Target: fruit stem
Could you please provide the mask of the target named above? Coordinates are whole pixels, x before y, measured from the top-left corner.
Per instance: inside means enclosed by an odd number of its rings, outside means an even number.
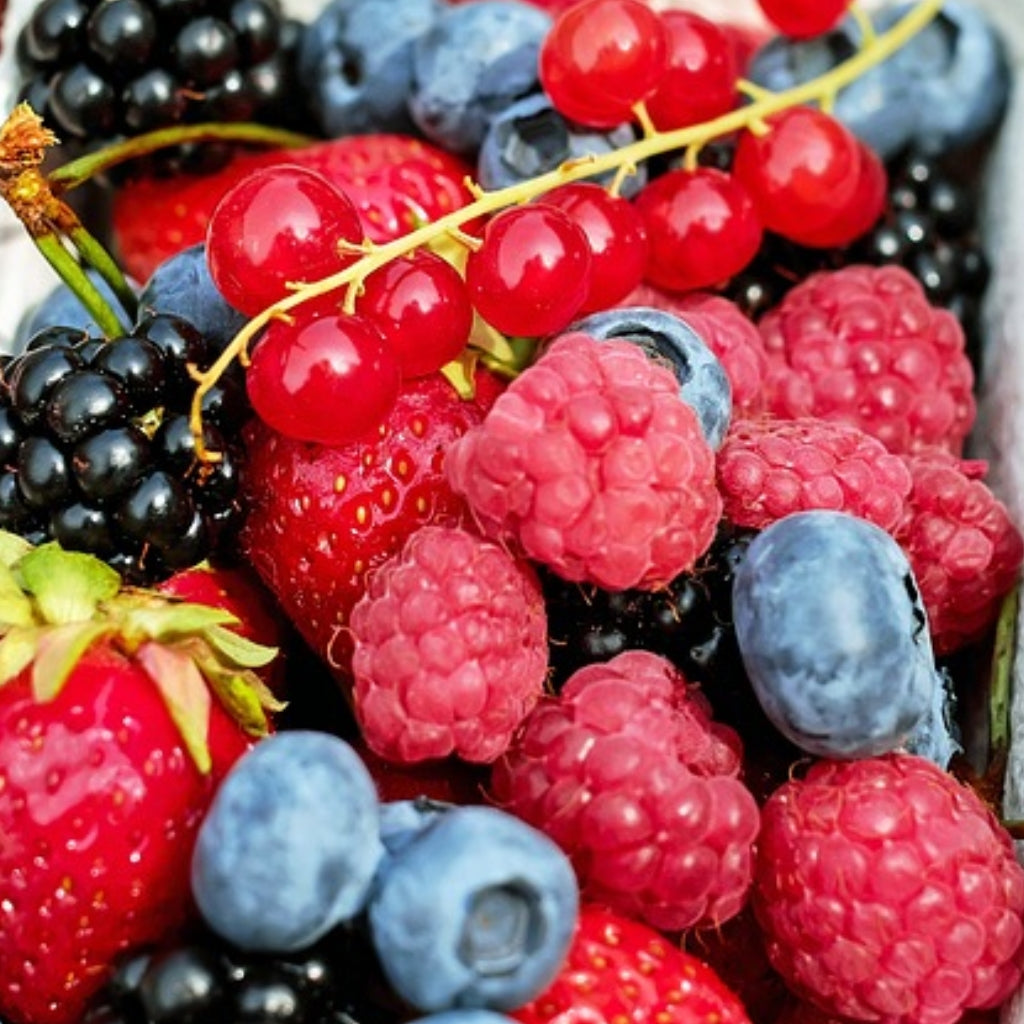
[[[718,137],[764,124],[771,115],[800,104],[820,101],[852,82],[897,51],[940,12],[944,0],[921,0],[885,33],[876,33],[857,53],[819,77],[781,92],[759,90],[752,102],[704,123],[664,132],[655,129],[644,111],[638,115],[645,133],[638,141],[604,154],[568,161],[554,170],[504,188],[490,191],[472,185],[473,202],[380,246],[337,273],[304,286],[253,317],[227,345],[214,363],[204,372],[195,374],[197,384],[189,416],[198,458],[216,462],[220,455],[205,448],[202,426],[202,399],[234,361],[245,359],[251,342],[272,319],[304,302],[358,282],[393,259],[405,255],[445,234],[454,235],[466,223],[530,200],[562,184],[621,171],[655,155],[702,145]]]
[[[990,686],[988,706],[989,714],[989,746],[991,754],[997,755],[1009,749],[1010,733],[1010,700],[1013,684],[1012,675],[1017,637],[1017,623],[1020,607],[1020,591],[1016,586],[1003,600],[996,626],[990,676]]]

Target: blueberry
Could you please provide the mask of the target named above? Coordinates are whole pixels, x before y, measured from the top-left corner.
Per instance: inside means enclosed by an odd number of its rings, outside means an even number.
[[[835,511],[816,510],[789,515],[773,523],[753,539],[734,577],[733,608],[736,637],[748,676],[769,720],[791,741],[813,755],[850,758],[876,755],[900,747],[925,716],[941,683],[934,661],[925,613],[908,560],[889,534],[865,520]]]
[[[960,738],[960,732],[955,715],[956,698],[951,677],[943,671],[940,684],[934,688],[932,700],[925,715],[917,725],[904,745],[908,752],[929,759],[944,769],[948,768],[954,756],[964,751]]]
[[[413,799],[387,801],[381,804],[380,813],[380,837],[387,853],[393,855],[398,853],[426,828],[434,823],[439,815],[449,811],[453,805],[433,800],[426,797],[418,797]]]
[[[912,81],[913,141],[920,150],[936,154],[974,142],[997,126],[1007,106],[1012,76],[1005,44],[999,32],[986,14],[976,5],[958,0],[946,0],[936,17],[888,61]],[[904,3],[883,10],[878,19],[878,29],[884,30],[906,15],[913,5]]]
[[[170,257],[157,267],[139,294],[140,317],[154,313],[169,314],[182,318],[195,326],[214,350],[221,351],[246,323],[248,319],[228,304],[214,285],[206,261],[204,243],[198,243]]]
[[[415,40],[432,25],[444,7],[440,0],[331,0],[304,30],[298,56],[298,77],[308,93],[316,119],[327,138],[376,131],[407,132],[413,128],[407,105],[412,86],[412,48]]]
[[[623,147],[637,140],[632,125],[625,124],[605,133],[570,122],[558,112],[544,92],[536,92],[519,99],[493,117],[481,143],[477,165],[478,182],[486,189],[501,189],[555,169],[567,160],[588,155],[601,155]],[[620,194],[628,198],[636,194],[648,179],[642,164],[637,173],[624,179]],[[607,185],[611,183],[614,171],[594,179]]]
[[[886,61],[873,67],[837,93],[832,113],[856,135],[875,150],[883,160],[893,157],[905,147],[913,135],[916,116],[911,98],[913,83],[902,66]],[[784,36],[773,37],[756,52],[748,69],[748,77],[757,84],[777,92],[784,91],[818,77],[855,54],[862,44],[862,32],[854,19],[848,16],[832,31],[808,40],[794,40]]]
[[[414,1019],[408,1024],[515,1024],[513,1019],[490,1010],[482,1009],[455,1009],[432,1014]]]
[[[408,106],[413,120],[425,136],[445,149],[462,154],[476,154],[492,118],[520,98],[538,90],[538,58],[540,46],[551,25],[551,17],[533,5],[517,0],[479,0],[473,3],[448,7],[413,45],[413,85]]]
[[[383,852],[379,837],[379,807],[374,783],[361,759],[347,743],[327,733],[299,730],[276,734],[262,741],[233,767],[223,782],[200,829],[192,862],[192,889],[198,907],[212,929],[244,950],[291,952],[310,945],[340,923],[360,914]]]
[[[431,1012],[460,1007],[504,1010],[520,1006],[546,988],[557,972],[569,948],[578,912],[578,888],[570,862],[550,838],[513,816],[488,806],[463,806],[442,814],[396,855],[383,862],[367,911],[371,937],[385,974],[396,993],[420,1011]]]
[[[572,324],[569,330],[582,332],[600,341],[612,339],[632,341],[658,362],[667,363],[680,383],[680,397],[695,410],[705,438],[713,449],[719,448],[728,429],[731,417],[732,395],[730,382],[722,364],[699,335],[680,318],[655,307],[617,307],[592,314]]]

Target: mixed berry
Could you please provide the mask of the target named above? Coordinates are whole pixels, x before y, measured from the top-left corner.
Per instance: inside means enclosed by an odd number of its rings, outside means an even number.
[[[0,129],[0,191],[62,281],[9,329],[0,367],[0,1017],[9,1024],[853,1024],[991,1022],[1024,981],[1024,874],[999,811],[1006,750],[1006,634],[1014,619],[1024,537],[971,452],[982,360],[978,312],[989,272],[976,214],[980,172],[1007,105],[1012,73],[998,28],[967,0],[920,0],[865,10],[846,0],[762,0],[756,28],[645,0],[329,0],[301,20],[271,0],[45,0],[16,37],[21,100]],[[979,743],[966,716],[991,695],[991,736]],[[67,196],[88,181],[104,201],[72,204]]]

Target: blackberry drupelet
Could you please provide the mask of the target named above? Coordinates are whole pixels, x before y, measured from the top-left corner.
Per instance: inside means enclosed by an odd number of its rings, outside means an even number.
[[[159,128],[204,121],[250,121],[293,126],[287,98],[295,83],[296,22],[285,18],[277,0],[46,0],[37,6],[17,39],[21,98],[28,101],[63,140],[92,147],[116,137],[128,137]],[[199,145],[172,149],[173,157],[149,162],[155,170],[199,169],[213,147]]]
[[[193,390],[186,363],[207,366],[217,353],[209,351],[203,337],[182,319],[160,314],[146,317],[132,333],[105,342],[73,329],[49,328],[31,339],[25,352],[8,363],[0,376],[0,527],[37,542],[53,539],[70,549],[90,552],[109,562],[132,583],[149,584],[206,558],[228,554],[241,513],[236,497],[240,443],[236,438],[248,414],[242,389],[228,376],[210,406],[213,416],[204,425],[207,446],[223,455],[219,462],[199,461],[188,419]]]

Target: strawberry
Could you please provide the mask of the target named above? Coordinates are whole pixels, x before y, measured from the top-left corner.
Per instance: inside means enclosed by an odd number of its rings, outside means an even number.
[[[707,964],[682,950],[657,931],[596,905],[584,905],[580,911],[576,932],[566,960],[554,982],[534,1000],[509,1015],[525,1024],[599,1024],[618,1021],[655,1022],[662,1024],[749,1024],[749,1018],[739,999]]]
[[[142,178],[118,190],[113,197],[112,231],[123,269],[137,280],[146,281],[159,264],[182,249],[203,240],[213,210],[226,192],[254,170],[283,163],[298,164],[321,174],[343,189],[355,202],[368,237],[375,242],[387,241],[463,205],[473,197],[463,183],[471,169],[462,160],[421,140],[393,133],[343,137],[302,148],[239,152],[232,161],[214,174],[166,179]]]
[[[223,611],[123,587],[115,571],[90,556],[61,550],[53,543],[35,548],[11,534],[0,533],[0,866],[0,1016],[10,1024],[69,1024],[80,1019],[88,1002],[107,981],[118,959],[133,950],[169,939],[193,916],[187,869],[197,830],[224,773],[269,727],[266,710],[278,707],[250,670],[274,655],[224,628],[236,621]]]
[[[344,682],[347,678],[352,646],[347,630],[349,613],[364,591],[364,577],[401,549],[408,535],[423,524],[458,525],[469,518],[466,504],[450,487],[441,469],[445,454],[455,440],[480,421],[502,388],[496,377],[481,369],[476,373],[474,396],[464,400],[440,373],[406,381],[379,432],[370,438],[334,447],[288,439],[257,419],[248,425],[245,439],[247,455],[240,482],[240,502],[247,511],[240,535],[242,553],[263,580],[301,636]]]

